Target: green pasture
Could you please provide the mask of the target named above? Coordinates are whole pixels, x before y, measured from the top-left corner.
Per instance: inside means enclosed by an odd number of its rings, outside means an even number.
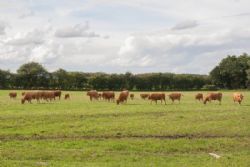
[[[141,92],[131,92],[135,94],[135,100],[128,100],[127,104],[117,105],[113,102],[97,101],[90,102],[85,92],[70,92],[62,91],[70,94],[71,100],[66,100],[62,99],[51,102],[43,102],[39,104],[35,101],[31,104],[21,104],[21,91],[17,91],[18,95],[17,100],[9,99],[8,94],[11,91],[0,90],[0,166],[56,166],[60,167],[65,166],[137,166],[170,166],[193,167],[209,166],[213,167],[220,166],[250,166],[250,91],[242,91],[245,97],[242,105],[234,104],[232,100],[232,95],[233,91],[227,91],[223,92],[222,106],[217,102],[213,102],[206,105],[194,100],[194,95],[198,92],[183,92],[184,96],[180,103],[177,102],[173,104],[167,98],[167,105],[151,103],[147,100],[142,100],[138,97]],[[213,153],[220,155],[222,158],[216,159],[208,154]]]

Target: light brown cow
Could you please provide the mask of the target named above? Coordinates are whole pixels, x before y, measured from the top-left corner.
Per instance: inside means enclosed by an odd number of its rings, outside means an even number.
[[[130,99],[133,100],[134,100],[134,94],[130,94]]]
[[[121,103],[127,102],[127,99],[129,95],[129,93],[126,89],[125,91],[122,91],[119,96],[119,97],[116,102],[117,102],[117,106],[118,105]]]
[[[233,99],[234,103],[237,102],[238,102],[240,105],[244,97],[242,93],[237,92],[233,94]]]
[[[172,93],[168,95],[170,100],[171,100],[173,104],[175,100],[178,100],[180,104],[181,96],[183,96],[183,94],[179,93]]]
[[[25,93],[23,98],[21,99],[21,103],[24,104],[26,100],[27,101],[28,101],[30,104],[33,98],[33,93],[31,92],[27,92],[29,93]]]
[[[152,100],[153,102],[154,100],[157,105],[157,100],[161,100],[161,105],[163,100],[164,101],[166,105],[165,94],[163,93],[153,93],[149,95],[148,99],[151,100],[151,104],[152,104]]]
[[[64,100],[65,98],[65,100],[70,99],[70,95],[69,94],[65,94]]]
[[[17,93],[15,92],[10,92],[9,95],[10,99],[15,99],[17,97]]]
[[[211,102],[213,100],[218,100],[220,105],[221,105],[222,95],[222,93],[218,92],[220,93],[211,93],[207,94],[207,95],[204,100],[203,102],[205,105],[208,101]]]
[[[115,93],[112,91],[104,91],[102,94],[102,98],[105,100],[110,101],[114,101],[115,99]]]
[[[150,94],[140,94],[140,97],[145,100],[146,99],[148,98]]]
[[[98,98],[99,96],[97,91],[96,90],[92,90],[87,92],[87,96],[91,97],[90,98],[90,101],[94,100],[92,99],[98,100]]]
[[[203,94],[201,93],[199,93],[195,95],[195,100],[203,101]]]

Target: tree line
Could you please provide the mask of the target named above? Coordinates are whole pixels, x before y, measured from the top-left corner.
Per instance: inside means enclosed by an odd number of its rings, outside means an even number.
[[[176,90],[201,90],[199,89],[209,90],[222,88],[227,89],[244,89],[250,86],[250,56],[246,54],[238,56],[229,56],[221,61],[210,73],[209,75],[185,74],[163,73],[155,73],[133,74],[129,72],[122,74],[95,73],[73,72],[69,72],[63,69],[59,69],[53,72],[48,72],[41,64],[34,62],[27,63],[20,66],[16,73],[11,73],[10,71],[0,70],[0,89],[50,89],[73,90],[87,90],[91,89],[102,90],[120,90],[124,89],[144,91],[153,91]]]

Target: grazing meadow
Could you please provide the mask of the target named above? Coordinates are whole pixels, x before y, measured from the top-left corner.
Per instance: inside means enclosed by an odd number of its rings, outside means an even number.
[[[131,92],[135,94],[135,100],[130,100],[125,104],[117,105],[113,102],[109,102],[101,100],[91,102],[85,92],[75,91],[63,91],[63,96],[66,92],[70,94],[70,100],[63,99],[50,102],[45,102],[37,103],[34,99],[31,104],[21,104],[21,91],[17,91],[18,94],[17,99],[10,99],[7,94],[11,91],[5,90],[0,90],[0,166],[59,166],[153,166],[210,166],[214,167],[227,166],[241,166],[246,167],[250,166],[250,91],[243,91],[244,97],[242,105],[237,104],[233,102],[232,97],[233,91],[222,91],[223,95],[221,106],[217,101],[205,105],[201,102],[195,101],[194,97],[197,92],[183,92],[184,96],[181,100],[180,104],[176,101],[173,105],[167,97],[167,104],[155,103],[150,104],[150,101],[141,99],[139,94],[143,92]],[[212,157],[209,153],[218,154],[220,158]],[[116,92],[116,97],[118,97],[119,92]],[[167,94],[170,92],[163,92]],[[201,92],[205,94],[208,92]]]

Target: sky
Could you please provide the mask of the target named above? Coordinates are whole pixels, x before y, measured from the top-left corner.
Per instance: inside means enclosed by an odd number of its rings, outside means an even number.
[[[95,0],[0,0],[0,69],[9,70],[14,72],[23,64],[33,61],[41,63],[49,72],[62,68],[71,71],[121,73],[128,72],[136,73],[159,72],[188,73],[207,74],[224,58],[228,55],[239,55],[243,53],[250,53],[250,0],[174,0]]]

